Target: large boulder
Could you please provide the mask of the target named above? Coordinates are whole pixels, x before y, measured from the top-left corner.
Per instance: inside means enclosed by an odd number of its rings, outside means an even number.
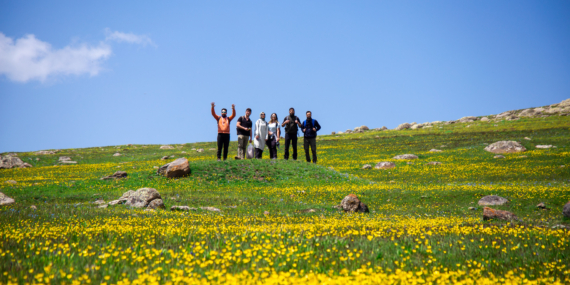
[[[369,128],[367,126],[363,125],[364,126],[356,127],[354,130],[354,132],[359,132],[369,130]]]
[[[162,199],[158,198],[153,200],[148,204],[148,208],[151,209],[157,209],[159,208],[164,209],[165,207],[165,206]]]
[[[180,177],[187,175],[191,172],[190,171],[188,160],[185,158],[179,158],[174,161],[169,163],[162,166],[157,170],[157,174],[162,175],[169,178]]]
[[[561,103],[560,102],[558,106],[561,107],[565,107],[570,106],[570,98],[565,100],[564,99]]]
[[[354,194],[349,194],[342,200],[340,205],[343,211],[346,212],[357,212],[368,213],[369,211],[368,207],[360,201],[356,195]]]
[[[383,161],[385,162],[380,162],[377,164],[376,164],[374,168],[377,169],[388,169],[393,168],[395,167],[395,163],[391,162]]]
[[[411,126],[411,127],[409,128],[413,130],[422,128],[424,126],[421,124],[415,124]]]
[[[393,158],[394,159],[408,160],[409,159],[418,159],[418,156],[417,156],[413,154],[405,154],[401,155],[398,155]]]
[[[484,207],[483,214],[483,219],[486,220],[496,219],[508,221],[513,220],[518,220],[517,216],[512,213],[508,211],[498,210],[487,207]]]
[[[131,190],[123,194],[123,195],[119,200],[126,198],[125,204],[132,207],[141,208],[147,207],[153,200],[157,199],[161,199],[161,196],[157,190],[153,188],[141,188],[136,191]],[[160,202],[162,203],[162,199]]]
[[[0,206],[8,205],[13,203],[16,201],[12,198],[11,198],[0,192]]]
[[[26,168],[31,167],[33,166],[29,164],[24,162],[19,158],[17,156],[7,155],[5,156],[1,156],[0,159],[0,169],[22,168]]]
[[[123,178],[128,176],[127,172],[123,171],[118,171],[111,175],[100,178],[100,180],[107,180],[118,179]]]
[[[499,196],[493,195],[483,196],[478,202],[478,205],[482,206],[501,205],[507,204],[509,201],[505,198]]]
[[[399,125],[396,127],[396,130],[401,130],[408,129],[412,126],[408,123],[404,123]]]
[[[531,109],[526,109],[519,113],[519,116],[524,117],[533,117],[542,114],[542,112],[535,109],[529,108]]]
[[[498,154],[507,153],[511,153],[522,152],[526,151],[526,148],[519,143],[520,142],[512,141],[498,141],[485,147],[486,151]]]
[[[174,149],[174,147],[169,145],[164,145],[159,148],[161,149]]]
[[[483,117],[479,120],[483,122],[488,122],[489,120],[489,118],[487,117]]]
[[[460,123],[472,122],[476,120],[477,120],[477,118],[473,116],[465,116],[467,117],[463,117],[457,121]]]

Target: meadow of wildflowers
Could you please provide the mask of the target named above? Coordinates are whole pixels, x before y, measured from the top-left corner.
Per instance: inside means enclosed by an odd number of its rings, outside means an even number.
[[[305,283],[416,284],[420,283],[467,284],[570,284],[570,221],[562,216],[561,209],[570,198],[570,118],[557,116],[497,122],[442,125],[430,129],[395,131],[369,131],[364,133],[321,136],[318,141],[319,165],[308,164],[302,161],[258,160],[215,162],[214,143],[173,145],[175,149],[163,150],[157,145],[114,146],[63,150],[54,155],[18,154],[25,162],[33,164],[34,168],[0,170],[0,191],[16,199],[16,203],[0,208],[0,284],[49,283],[137,284],[142,283],[199,283],[290,284]],[[156,188],[161,194],[167,209],[150,212],[119,205],[102,209],[93,203],[96,199],[113,200],[125,192],[144,187]],[[482,207],[476,203],[483,196],[493,194],[509,199],[510,203],[494,208],[511,211],[520,218],[516,221],[482,221]],[[169,179],[156,175],[155,167],[179,157],[188,157],[193,173],[185,178]],[[520,141],[529,151],[496,159],[483,147],[498,140]],[[345,214],[333,208],[349,193],[355,193],[372,211],[368,214]],[[363,170],[362,165],[393,160],[397,167],[385,170]],[[98,179],[119,170],[127,171],[128,178],[110,181]],[[420,159],[400,162],[391,158],[404,153],[415,153]],[[170,212],[171,205],[186,205],[199,209],[187,212]],[[70,156],[78,165],[57,165],[59,156]],[[535,149],[537,144],[552,144],[557,148]],[[202,205],[219,208],[221,212],[201,210]],[[540,202],[547,204],[545,210],[535,207]],[[440,161],[441,165],[425,165],[431,161]],[[160,158],[166,155],[174,157],[165,161]],[[7,180],[15,180],[18,184],[6,184]],[[191,149],[207,149],[200,153]]]

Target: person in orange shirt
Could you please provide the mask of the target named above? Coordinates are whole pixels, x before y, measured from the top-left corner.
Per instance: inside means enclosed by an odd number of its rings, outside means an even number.
[[[222,146],[223,148],[223,160],[225,161],[227,158],[228,150],[230,139],[230,124],[231,120],[235,118],[236,114],[235,108],[235,104],[232,104],[232,115],[229,117],[227,117],[227,108],[222,108],[221,112],[221,116],[216,115],[214,107],[215,107],[215,103],[213,101],[211,104],[211,110],[212,116],[216,119],[218,126],[218,130],[217,143],[218,147],[217,154],[217,160],[221,162],[221,158]]]

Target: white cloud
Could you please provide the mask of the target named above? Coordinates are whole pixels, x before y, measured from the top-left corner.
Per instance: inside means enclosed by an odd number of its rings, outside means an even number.
[[[106,36],[106,40],[109,41],[125,42],[129,43],[140,44],[144,46],[148,44],[154,46],[156,46],[155,45],[149,37],[145,35],[137,35],[130,33],[124,33],[117,31],[111,32],[108,28],[106,29],[105,30]]]
[[[20,82],[26,82],[30,80],[34,80],[45,81],[48,77],[58,75],[75,75],[88,74],[92,76],[97,75],[101,70],[101,63],[112,55],[111,47],[103,42],[96,46],[90,46],[86,44],[82,44],[75,46],[67,46],[61,49],[53,49],[49,43],[39,40],[33,35],[27,35],[14,41],[12,38],[7,37],[2,33],[0,33],[0,75],[5,74],[9,80]]]

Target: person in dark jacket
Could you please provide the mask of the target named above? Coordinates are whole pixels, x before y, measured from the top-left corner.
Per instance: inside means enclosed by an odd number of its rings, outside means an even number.
[[[312,119],[312,115],[311,111],[307,111],[306,114],[307,118],[300,126],[304,134],[304,148],[306,157],[306,161],[310,163],[311,159],[309,153],[309,147],[311,148],[313,163],[317,164],[316,142],[317,132],[322,128],[316,119]]]
[[[301,127],[300,120],[295,114],[295,109],[290,107],[289,112],[289,116],[285,117],[285,118],[281,126],[285,128],[285,142],[284,159],[288,161],[289,155],[289,147],[292,143],[293,151],[293,160],[297,160],[297,137],[298,127]]]

